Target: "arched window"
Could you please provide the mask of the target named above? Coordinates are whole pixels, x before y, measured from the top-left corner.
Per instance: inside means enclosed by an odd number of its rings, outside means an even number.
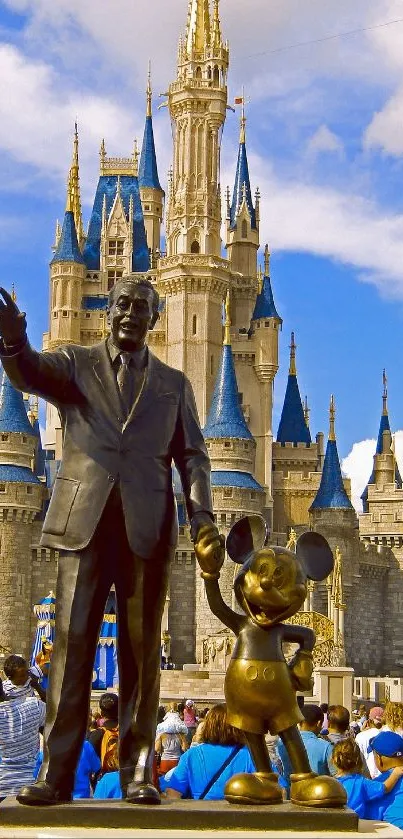
[[[219,86],[219,69],[217,65],[214,67],[213,76],[213,82],[215,86]]]
[[[242,221],[241,230],[241,234],[242,238],[247,238],[248,234],[247,222],[245,219]]]
[[[202,77],[202,71],[200,66],[199,65],[196,69],[196,79],[201,79]]]
[[[191,245],[191,253],[196,254],[200,253],[200,245],[198,241],[196,240],[194,240]]]
[[[211,68],[212,67],[208,66],[207,71],[207,77],[210,81],[211,80],[212,74]]]
[[[210,375],[213,375],[214,373],[214,357],[212,354],[210,357]]]
[[[197,333],[197,316],[194,314],[192,318],[192,334],[194,337]]]

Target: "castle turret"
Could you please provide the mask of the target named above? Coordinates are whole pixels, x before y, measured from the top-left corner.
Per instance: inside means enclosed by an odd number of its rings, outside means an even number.
[[[381,485],[385,483],[395,483],[397,489],[402,489],[402,481],[397,463],[391,450],[391,443],[392,441],[388,410],[387,398],[388,398],[386,373],[384,369],[383,374],[383,391],[382,400],[383,404],[379,428],[373,468],[370,478],[361,496],[363,504],[363,513],[368,512],[368,491],[370,485]],[[383,465],[388,469],[392,469],[392,474],[388,475],[388,480],[381,476]],[[393,458],[393,467],[391,464],[391,455]],[[386,442],[384,436],[386,432]],[[384,458],[380,457],[384,454]]]
[[[294,331],[291,336],[289,373],[284,401],[277,436],[277,442],[285,444],[289,443],[298,444],[300,443],[311,444],[311,436],[305,418],[297,379],[296,362],[296,346],[294,338]]]
[[[346,486],[350,489],[350,482],[347,478],[343,480],[340,464],[335,434],[335,408],[334,399],[332,395],[330,405],[330,413],[329,434],[320,485],[318,491],[310,509],[311,514],[315,517],[316,511],[340,510],[355,511],[346,490]]]
[[[1,609],[0,614],[0,631],[1,645],[10,652],[18,652],[28,656],[30,646],[32,557],[31,547],[33,539],[34,521],[42,509],[45,490],[32,469],[35,458],[37,439],[26,412],[22,395],[12,385],[2,369],[0,375],[0,561],[1,565],[0,584]]]
[[[176,80],[169,87],[167,102],[172,122],[174,143],[172,175],[166,217],[167,256],[159,262],[158,289],[165,302],[166,344],[166,362],[186,372],[192,382],[202,425],[206,420],[220,357],[222,342],[222,304],[230,281],[228,261],[221,257],[221,199],[219,178],[220,168],[220,134],[226,116],[227,100],[227,74],[229,59],[228,46],[222,40],[217,1],[211,20],[208,0],[190,0],[185,38],[180,40]]]
[[[309,519],[309,510],[318,490],[323,459],[323,435],[319,433],[316,437],[316,442],[312,442],[309,426],[308,409],[303,407],[297,378],[296,359],[296,346],[293,332],[291,335],[289,373],[284,401],[277,436],[277,441],[273,443],[272,453],[273,463],[273,529],[278,533],[289,533],[290,529],[306,525]]]
[[[77,126],[75,126],[73,158],[68,180],[66,208],[62,228],[58,237],[54,255],[50,263],[51,283],[51,306],[49,332],[46,338],[46,348],[53,349],[63,343],[80,343],[80,317],[81,301],[85,272],[85,263],[80,249],[79,238],[83,239],[78,168],[78,141]]]
[[[256,444],[244,418],[240,404],[230,336],[229,292],[226,303],[226,315],[224,341],[220,365],[216,380],[211,406],[203,432],[211,462],[211,481],[213,496],[213,505],[220,531],[227,534],[235,520],[248,513],[261,512],[265,504],[265,492],[254,476]],[[196,636],[200,644],[204,636],[223,628],[220,622],[213,617],[203,596],[203,586],[200,581],[198,599],[198,622]],[[221,572],[220,586],[224,599],[231,603],[234,572],[234,563],[227,559]]]
[[[152,99],[151,78],[149,70],[147,89],[147,105],[145,126],[139,166],[139,184],[145,227],[150,258],[151,268],[155,268],[160,254],[161,226],[163,215],[164,192],[161,187],[158,174],[154,137],[152,115]]]
[[[257,195],[255,205],[252,197],[246,146],[246,120],[243,103],[242,110],[238,158],[232,200],[231,204],[227,193],[227,227],[226,246],[233,276],[232,284],[236,293],[233,320],[234,326],[242,328],[245,323],[249,323],[253,309],[254,294],[256,287],[257,261],[257,253],[259,246],[259,199]],[[239,288],[239,280],[239,274],[243,277]],[[249,285],[248,294],[245,289],[245,285]]]

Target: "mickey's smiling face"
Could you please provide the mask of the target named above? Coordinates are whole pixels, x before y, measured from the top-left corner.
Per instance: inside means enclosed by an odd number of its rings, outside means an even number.
[[[243,610],[255,624],[263,628],[271,626],[296,613],[301,607],[306,597],[307,589],[306,583],[307,577],[295,554],[283,548],[272,547],[263,549],[257,552],[246,561],[236,578],[234,588],[237,599]]]

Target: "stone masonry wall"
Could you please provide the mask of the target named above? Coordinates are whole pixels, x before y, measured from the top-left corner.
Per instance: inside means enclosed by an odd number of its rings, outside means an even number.
[[[172,565],[170,580],[170,598],[168,622],[168,627],[171,638],[171,655],[177,666],[181,666],[185,663],[195,663],[195,571],[196,559],[193,551],[178,549]]]

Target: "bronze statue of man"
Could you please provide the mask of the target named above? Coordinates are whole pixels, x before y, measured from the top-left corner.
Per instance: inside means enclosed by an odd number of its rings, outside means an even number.
[[[210,481],[210,465],[200,427],[192,388],[185,375],[161,362],[149,350],[144,340],[158,319],[159,297],[150,282],[129,276],[118,281],[110,293],[108,309],[109,338],[91,347],[68,345],[51,352],[36,353],[27,340],[25,316],[5,290],[0,289],[4,302],[0,302],[0,355],[5,369],[15,388],[38,395],[57,406],[63,432],[63,454],[43,528],[41,545],[59,550],[55,641],[48,689],[44,744],[44,759],[38,782],[23,788],[17,798],[22,804],[49,805],[71,800],[76,766],[86,732],[94,657],[106,599],[113,583],[116,590],[118,621],[120,776],[124,796],[129,803],[158,804],[161,798],[151,779],[160,676],[160,631],[170,566],[177,540],[177,521],[171,470],[173,460],[180,474],[193,540],[197,541],[200,529],[209,534],[213,545],[220,540],[213,518]]]

